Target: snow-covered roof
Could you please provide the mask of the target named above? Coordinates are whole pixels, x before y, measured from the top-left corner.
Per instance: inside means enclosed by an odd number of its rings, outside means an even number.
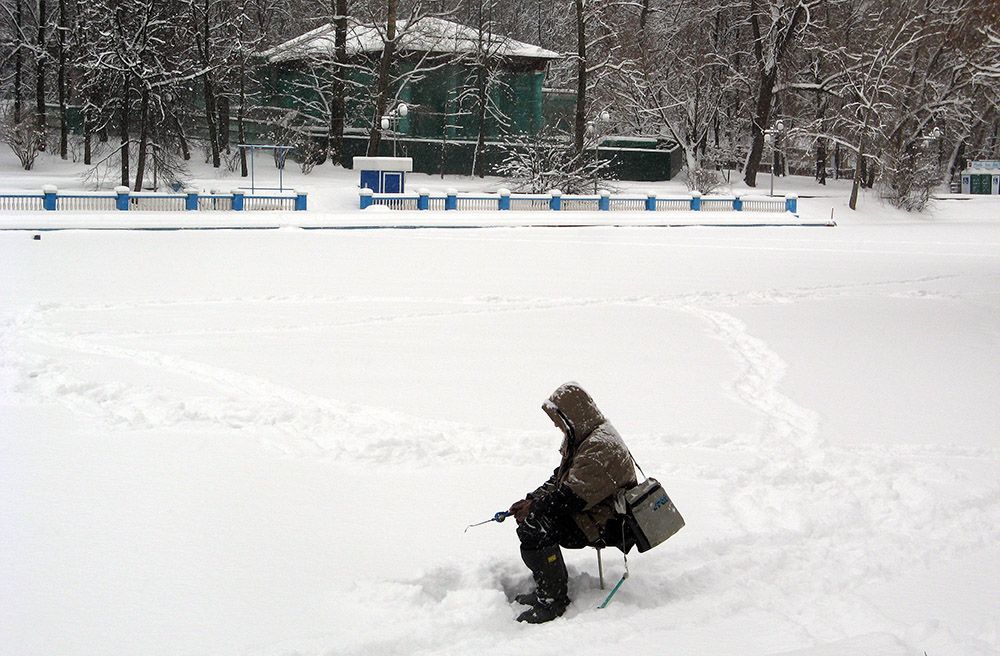
[[[410,23],[404,19],[397,22],[397,50],[401,52],[425,52],[449,54],[478,52],[481,36],[478,30],[461,24],[435,17],[425,17]],[[307,57],[333,58],[335,54],[335,24],[329,23],[276,46],[261,54],[272,62],[295,60]],[[481,39],[491,56],[539,59],[556,59],[561,57],[558,53],[504,36],[484,32]],[[348,27],[347,42],[347,56],[383,51],[385,25],[360,24],[352,20]]]

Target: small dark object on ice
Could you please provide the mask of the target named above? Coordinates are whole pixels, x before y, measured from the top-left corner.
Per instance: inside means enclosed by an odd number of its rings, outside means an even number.
[[[41,240],[41,236],[40,234],[36,234],[33,236],[33,240]]]

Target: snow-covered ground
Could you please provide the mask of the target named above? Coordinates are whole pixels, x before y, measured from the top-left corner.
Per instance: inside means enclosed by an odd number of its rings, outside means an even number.
[[[991,199],[940,201],[933,216],[902,216],[866,196],[864,215],[848,215],[843,184],[824,189],[793,179],[809,212],[837,212],[838,228],[497,228],[473,230],[66,231],[0,233],[0,622],[0,653],[22,655],[160,654],[257,656],[383,654],[685,654],[833,656],[992,655],[1000,651],[1000,204]],[[632,576],[604,611],[593,550],[568,552],[573,603],[565,618],[543,626],[521,626],[507,596],[529,587],[511,522],[462,530],[504,508],[551,473],[561,439],[538,406],[557,385],[572,378],[590,390],[647,473],[663,481],[689,525],[664,545],[628,560]],[[352,175],[318,170],[306,179],[313,211],[353,211]],[[2,167],[5,188],[72,182],[61,162],[45,159],[31,178]],[[623,571],[615,551],[604,560],[612,581]]]

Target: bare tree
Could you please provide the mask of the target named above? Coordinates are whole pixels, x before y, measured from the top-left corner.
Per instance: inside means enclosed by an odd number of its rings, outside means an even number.
[[[764,131],[770,127],[775,88],[782,64],[799,32],[809,26],[812,11],[822,0],[749,0],[749,19],[752,37],[751,50],[755,64],[756,93],[750,126],[750,146],[744,170],[744,180],[748,186],[755,187],[757,172],[764,153]]]

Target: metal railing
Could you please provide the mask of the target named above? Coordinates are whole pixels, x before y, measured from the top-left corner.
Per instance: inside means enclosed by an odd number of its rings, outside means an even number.
[[[739,196],[715,196],[703,197],[696,191],[687,196],[659,197],[651,193],[645,196],[626,195],[616,196],[605,191],[595,196],[563,196],[557,189],[547,194],[513,194],[504,189],[495,194],[461,194],[451,189],[443,195],[421,190],[415,194],[375,193],[365,188],[360,190],[360,209],[375,205],[401,210],[490,211],[561,211],[590,212],[596,211],[637,212],[764,212],[797,214],[797,195],[789,194],[781,198],[743,198]]]
[[[41,193],[0,193],[0,211],[83,211],[90,212],[123,211],[167,212],[184,211],[226,211],[259,210],[303,211],[307,209],[307,193],[295,191],[293,195],[267,195],[247,194],[240,190],[236,190],[229,194],[202,194],[194,189],[181,193],[131,192],[127,187],[118,187],[112,192],[92,192],[61,193],[53,186],[46,186]],[[393,199],[386,201],[392,203]]]

